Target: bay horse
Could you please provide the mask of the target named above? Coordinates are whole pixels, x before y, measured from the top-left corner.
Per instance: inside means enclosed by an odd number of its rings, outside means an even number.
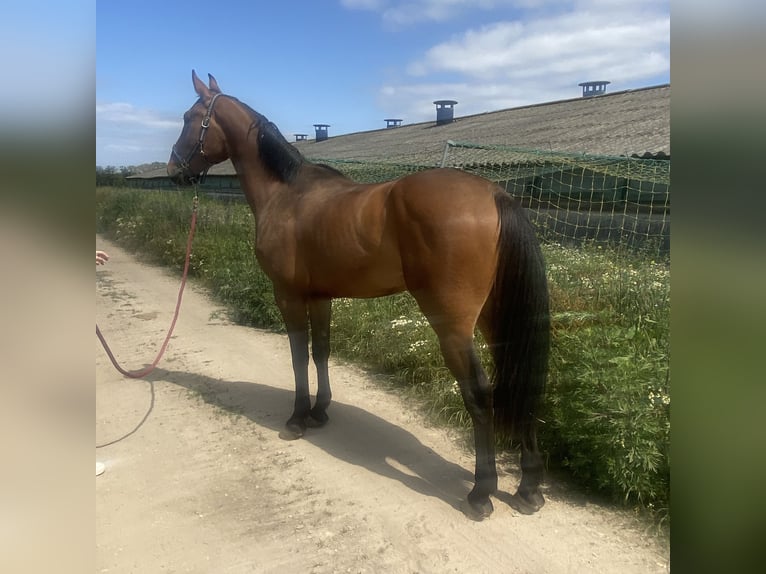
[[[462,510],[470,517],[480,521],[494,511],[490,497],[496,490],[495,431],[520,443],[522,476],[517,494],[528,512],[536,512],[545,503],[541,490],[543,467],[537,444],[535,415],[545,384],[550,338],[549,298],[544,262],[536,235],[521,206],[496,184],[477,176],[452,168],[429,169],[377,184],[357,184],[332,168],[307,161],[264,116],[232,96],[223,94],[212,74],[207,85],[192,71],[193,86],[198,99],[184,115],[184,125],[166,166],[170,178],[181,185],[200,180],[211,166],[230,158],[256,222],[256,259],[273,284],[275,300],[287,327],[296,387],[294,409],[281,436],[290,440],[303,436],[307,428],[326,424],[331,397],[328,366],[332,298],[371,298],[409,290],[437,335],[444,361],[459,385],[464,404],[473,422],[475,447],[475,483]],[[491,381],[483,368],[473,340],[477,325],[491,349],[494,367]],[[309,324],[313,358],[317,372],[317,397],[312,408],[309,386]]]

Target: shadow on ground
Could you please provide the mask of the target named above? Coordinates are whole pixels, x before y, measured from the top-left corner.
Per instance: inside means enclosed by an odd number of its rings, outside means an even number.
[[[473,483],[473,474],[461,466],[445,459],[426,446],[411,433],[359,407],[334,401],[329,410],[330,422],[321,429],[308,429],[303,438],[335,458],[366,469],[379,475],[398,481],[419,494],[439,499],[455,509],[462,511],[463,502]],[[180,371],[157,369],[150,378],[157,382],[165,381],[185,388],[197,394],[207,402],[230,412],[244,416],[258,425],[278,434],[282,430],[292,408],[294,392],[252,382],[228,381]],[[527,513],[523,504],[514,494],[498,491],[494,497],[520,512]]]

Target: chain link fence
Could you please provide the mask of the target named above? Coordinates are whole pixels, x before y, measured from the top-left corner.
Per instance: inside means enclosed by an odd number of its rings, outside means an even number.
[[[670,160],[615,156],[583,155],[448,141],[445,146],[441,166],[458,168],[479,175],[497,183],[526,207],[542,238],[564,244],[577,244],[588,241],[667,255],[670,248]],[[331,166],[359,183],[373,183],[393,179],[434,166],[416,164],[323,159],[312,160]]]
[[[574,245],[590,242],[641,251],[660,256],[668,256],[670,247],[670,160],[619,156],[598,156],[449,141],[444,146],[440,162],[441,167],[453,167],[479,175],[495,182],[520,201],[537,227],[542,239],[564,245]],[[313,162],[329,165],[358,183],[376,183],[395,179],[411,173],[440,166],[435,164],[427,165],[399,156],[394,159],[376,162],[347,159],[308,158]],[[211,174],[200,188],[203,193],[224,200],[242,201],[242,195],[236,175]],[[152,179],[131,178],[131,186],[151,189],[171,189],[176,187],[165,177]]]

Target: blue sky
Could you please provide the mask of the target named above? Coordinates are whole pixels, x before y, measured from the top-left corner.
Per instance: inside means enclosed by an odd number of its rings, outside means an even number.
[[[384,118],[402,118],[405,124],[435,119],[434,99],[457,99],[456,116],[581,96],[580,81],[610,80],[609,92],[670,82],[670,1],[588,0],[326,0],[145,2],[96,2],[96,165],[126,166],[166,160],[180,131],[182,115],[196,99],[191,82],[192,68],[203,78],[213,73],[224,92],[238,98],[271,119],[291,142],[295,133],[314,134],[313,123],[330,123],[330,136],[385,127]]]

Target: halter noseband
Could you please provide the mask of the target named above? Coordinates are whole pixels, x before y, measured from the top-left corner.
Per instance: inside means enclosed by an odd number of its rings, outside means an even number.
[[[197,144],[190,151],[186,158],[182,158],[176,149],[175,144],[172,148],[172,156],[178,161],[182,171],[192,183],[203,182],[209,168],[215,164],[209,161],[204,151],[203,144],[204,140],[210,121],[216,99],[222,94],[217,92],[211,100],[201,123],[201,130]],[[190,163],[192,159],[198,151],[207,164],[204,170],[199,173],[199,181],[196,175],[191,173],[190,167]]]

